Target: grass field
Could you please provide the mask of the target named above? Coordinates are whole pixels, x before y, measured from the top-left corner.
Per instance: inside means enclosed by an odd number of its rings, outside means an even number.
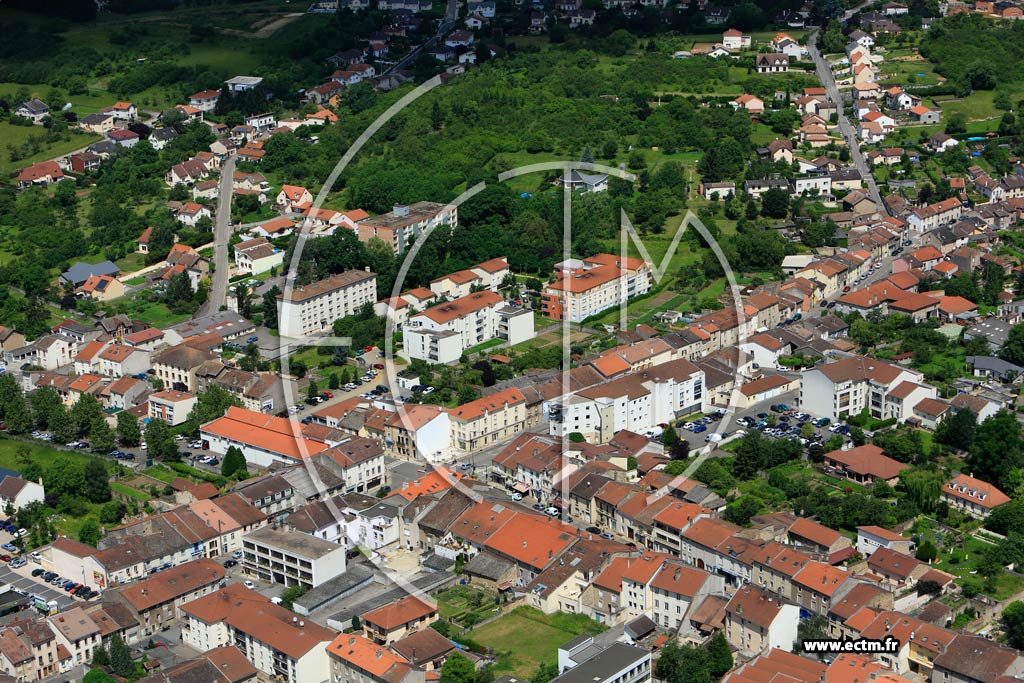
[[[580,634],[596,634],[605,630],[604,626],[584,616],[559,613],[548,615],[530,607],[521,607],[502,617],[470,632],[470,638],[480,644],[493,649],[498,657],[494,667],[495,672],[508,673],[528,680],[542,663],[555,663],[557,659],[556,648]]]
[[[147,322],[156,327],[165,328],[182,322],[190,317],[188,313],[180,314],[172,313],[165,304],[158,302],[138,302],[130,305],[128,313],[133,317]]]
[[[47,160],[58,156],[62,156],[100,140],[99,136],[78,131],[72,132],[69,139],[51,143],[43,143],[39,153],[12,162],[8,152],[7,145],[21,146],[30,136],[41,137],[45,135],[45,130],[40,126],[27,127],[23,126],[16,126],[6,122],[0,122],[0,140],[3,144],[0,154],[0,173],[12,172],[36,162]]]
[[[111,482],[111,490],[116,493],[132,498],[144,504],[152,497],[150,495],[132,487],[116,482]]]

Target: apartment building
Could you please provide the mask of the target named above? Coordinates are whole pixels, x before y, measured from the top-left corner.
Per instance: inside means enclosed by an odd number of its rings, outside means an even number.
[[[244,556],[242,566],[246,573],[265,581],[291,586],[296,585],[313,588],[330,579],[344,573],[346,564],[345,547],[319,539],[299,532],[263,527],[243,537]]]
[[[165,390],[150,395],[148,399],[149,418],[163,421],[172,426],[176,426],[185,422],[198,400],[196,396],[187,392],[170,390]]]
[[[235,646],[256,669],[269,677],[288,683],[328,680],[327,645],[334,639],[334,632],[315,623],[306,621],[289,610],[271,603],[270,599],[239,584],[232,584],[220,590],[183,605],[181,609],[184,617],[181,634],[184,643],[200,651],[206,651],[225,646]]]
[[[423,683],[425,676],[423,670],[412,667],[405,658],[360,635],[343,633],[337,636],[326,649],[329,660],[330,680],[334,683]]]
[[[985,518],[998,506],[1010,501],[1010,497],[993,485],[989,483],[965,474],[957,474],[944,485],[940,498],[952,507],[976,518]]]
[[[63,647],[69,654],[68,661],[74,666],[91,663],[95,648],[102,646],[102,635],[99,627],[81,606],[50,616],[48,620],[51,628],[55,634],[58,645]]]
[[[651,289],[651,266],[643,260],[604,253],[584,259],[571,259],[555,264],[555,282],[546,286],[542,294],[542,312],[551,319],[580,322],[600,312],[619,305],[632,297],[645,294]]]
[[[391,212],[360,220],[356,225],[356,231],[360,241],[365,242],[375,238],[381,240],[390,246],[396,254],[406,251],[422,234],[438,225],[445,225],[454,228],[458,226],[458,215],[456,207],[425,201],[406,206],[396,205]]]
[[[409,318],[404,327],[403,334],[404,351],[409,357],[434,363],[445,364],[457,362],[465,350],[493,339],[502,339],[513,345],[532,339],[534,335],[533,312],[529,309],[506,303],[501,295],[488,289],[472,293],[457,299],[434,306]]]
[[[526,398],[518,388],[512,387],[481,398],[449,410],[449,420],[451,431],[451,445],[461,451],[474,451],[510,438],[525,429],[527,415]]]
[[[703,410],[705,406],[704,389],[704,371],[686,359],[680,359],[665,363],[581,390],[561,402],[549,407],[550,417],[549,430],[552,435],[563,436],[572,433],[582,434],[589,442],[607,443],[617,431],[626,430],[641,434],[660,424],[667,423],[681,415]]]
[[[163,627],[177,622],[181,616],[180,608],[185,604],[215,591],[225,576],[225,570],[220,563],[210,559],[201,558],[167,570],[151,577],[107,593],[104,599],[118,603],[126,607],[139,624],[139,636],[148,636],[159,632]]]
[[[366,637],[378,644],[388,646],[405,637],[428,627],[439,618],[438,607],[414,595],[409,595],[396,601],[365,613],[359,617]]]
[[[835,420],[860,413],[866,408],[871,417],[882,420],[891,418],[906,419],[913,411],[905,409],[901,391],[895,391],[905,381],[924,388],[928,386],[921,373],[882,361],[861,356],[852,356],[833,363],[818,366],[803,371],[799,399],[800,407],[808,412]]]
[[[282,265],[284,258],[285,252],[262,237],[257,237],[234,245],[234,257],[237,270],[254,275],[262,274]]]
[[[349,270],[303,286],[297,286],[286,292],[277,295],[279,330],[282,335],[292,337],[313,336],[333,333],[334,320],[357,313],[367,303],[372,305],[376,299],[376,274],[367,271]]]
[[[725,632],[728,643],[738,651],[751,654],[762,653],[774,648],[790,649],[797,637],[797,628],[800,618],[800,609],[795,605],[784,602],[780,599],[754,586],[745,585],[736,592],[725,608]]]

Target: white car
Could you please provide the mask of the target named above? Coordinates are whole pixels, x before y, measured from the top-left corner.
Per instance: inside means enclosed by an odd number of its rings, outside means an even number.
[[[237,560],[242,558],[244,554],[242,550],[237,550],[232,553],[232,558]]]
[[[556,517],[560,515],[560,511],[557,507],[551,506],[546,509],[545,511],[549,516]]]
[[[251,590],[255,590],[256,586],[254,582],[249,580],[244,580],[243,584],[246,588]]]
[[[511,500],[516,501],[521,501],[523,498],[522,494],[521,494],[517,492],[512,494],[511,495]]]

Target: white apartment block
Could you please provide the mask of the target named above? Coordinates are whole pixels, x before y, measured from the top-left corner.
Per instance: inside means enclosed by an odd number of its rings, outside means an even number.
[[[802,374],[799,401],[801,409],[833,420],[859,414],[866,408],[872,417],[882,420],[893,418],[902,421],[913,415],[913,406],[922,399],[936,397],[935,389],[926,383],[921,373],[875,359],[859,356],[853,356],[839,361],[805,370]]]
[[[349,270],[306,285],[293,287],[290,291],[278,295],[278,308],[279,330],[282,335],[288,337],[299,337],[332,334],[334,320],[354,314],[365,304],[373,304],[376,300],[376,275],[369,271]]]
[[[560,437],[577,431],[592,443],[607,443],[617,431],[626,429],[641,434],[660,424],[672,422],[677,416],[705,410],[704,372],[688,360],[680,359],[651,367],[578,392],[562,401],[561,405],[549,406],[550,418],[549,433]]]
[[[614,256],[610,254],[599,254],[586,259],[571,259],[555,264],[555,281],[544,289],[542,296],[542,312],[552,320],[568,320],[572,322],[580,322],[607,309],[618,305],[635,296],[646,294],[651,288],[651,266],[641,259]]]
[[[502,339],[513,345],[534,338],[533,311],[528,309],[506,304],[501,294],[488,290],[473,293],[455,300],[434,306],[419,314],[410,317],[404,328],[403,336],[404,352],[408,357],[439,364],[458,362],[464,350],[496,338]]]
[[[244,556],[242,565],[247,574],[255,576],[262,580],[287,586],[297,585],[313,588],[330,579],[344,573],[346,565],[345,547],[315,538],[301,532],[280,530],[272,527],[263,527],[246,535],[243,539]]]

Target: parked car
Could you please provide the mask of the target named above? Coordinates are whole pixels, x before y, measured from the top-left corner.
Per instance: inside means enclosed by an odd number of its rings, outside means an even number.
[[[4,551],[11,553],[17,553],[17,547],[10,543],[7,543],[0,546]]]
[[[41,568],[36,568],[32,570],[31,575],[34,577],[38,577],[44,574],[46,570],[45,570]]]
[[[27,564],[27,560],[23,557],[15,557],[11,562],[9,566],[16,569],[24,566]]]
[[[522,494],[515,492],[516,493],[512,493],[510,497],[512,501],[521,501],[523,498]]]
[[[224,561],[223,565],[225,568],[229,568],[237,566],[238,564],[237,560],[231,559],[227,559],[229,560]]]
[[[241,559],[244,555],[243,551],[239,550],[232,552],[232,559],[236,560]]]
[[[243,585],[247,588],[251,590],[255,590],[256,586],[254,582],[250,580],[243,581]]]

